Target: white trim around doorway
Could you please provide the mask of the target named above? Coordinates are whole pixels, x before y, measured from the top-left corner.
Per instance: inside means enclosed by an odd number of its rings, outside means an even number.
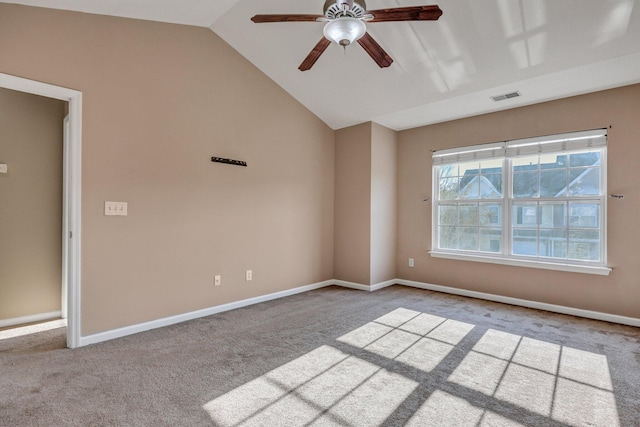
[[[72,348],[81,346],[81,214],[82,118],[82,92],[76,90],[6,74],[0,73],[0,87],[13,90],[61,100],[68,102],[69,135],[65,140],[65,149],[69,156],[64,169],[64,179],[68,184],[68,192],[64,209],[65,216],[64,221],[68,225],[67,250],[63,251],[62,259],[67,272],[66,306],[67,316],[67,347]]]

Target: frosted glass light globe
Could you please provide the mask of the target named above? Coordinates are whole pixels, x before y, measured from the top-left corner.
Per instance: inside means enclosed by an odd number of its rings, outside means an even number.
[[[324,35],[327,39],[345,47],[361,38],[366,32],[366,25],[364,21],[360,19],[345,16],[345,17],[336,18],[326,24],[323,31]]]

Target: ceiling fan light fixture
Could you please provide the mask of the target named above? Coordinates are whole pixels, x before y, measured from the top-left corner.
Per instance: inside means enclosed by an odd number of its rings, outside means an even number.
[[[345,47],[358,40],[363,37],[366,32],[366,25],[363,20],[356,18],[346,16],[333,19],[325,25],[323,32],[324,36],[329,40]]]

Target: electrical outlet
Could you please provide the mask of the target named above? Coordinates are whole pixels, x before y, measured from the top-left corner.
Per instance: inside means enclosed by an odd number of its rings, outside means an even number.
[[[414,267],[414,258],[409,258],[409,259],[408,263],[409,267]]]
[[[221,275],[215,275],[214,280],[214,286],[220,286],[221,284]]]
[[[252,281],[252,270],[246,270],[245,276],[245,280],[248,281]]]

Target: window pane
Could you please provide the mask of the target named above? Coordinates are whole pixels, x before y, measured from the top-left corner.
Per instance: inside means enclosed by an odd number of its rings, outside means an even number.
[[[578,260],[593,261],[598,261],[600,258],[600,251],[599,230],[569,230],[569,258]]]
[[[566,169],[557,169],[555,170],[546,170],[540,172],[540,197],[556,197],[565,194],[562,194],[566,188],[567,182],[567,178]]]
[[[537,230],[523,229],[513,229],[512,248],[512,253],[515,255],[520,255],[537,256]]]
[[[539,158],[536,154],[535,156],[520,157],[513,159],[513,172],[530,171],[537,171]]]
[[[459,244],[459,249],[464,250],[478,250],[478,227],[460,227]]]
[[[568,167],[568,162],[567,155],[549,154],[540,155],[540,169],[542,170],[553,169],[557,169],[561,168],[563,169]]]
[[[540,229],[539,252],[539,256],[559,258],[567,258],[567,231],[564,229]]]
[[[463,182],[465,178],[461,178],[460,199],[478,199],[480,194],[480,184],[481,180],[478,174],[471,179]]]
[[[442,205],[444,206],[439,206],[439,225],[457,225],[457,210],[456,206],[446,205]]]
[[[458,225],[470,225],[474,226],[478,224],[478,206],[475,204],[471,205],[461,204],[459,207],[459,212]]]
[[[479,174],[479,162],[477,161],[471,161],[473,162],[460,163],[459,166],[459,176],[464,177],[462,176],[477,175]]]
[[[475,199],[479,198],[480,181],[479,177],[480,163],[476,161],[474,162],[461,163],[459,166],[460,184],[460,199]]]
[[[499,228],[481,228],[479,235],[479,250],[485,252],[501,253],[502,249],[501,245],[502,239],[502,230]]]
[[[502,174],[488,174],[480,176],[480,188],[479,190],[481,198],[489,199],[490,198],[494,199],[498,199],[502,197]]]
[[[514,173],[513,180],[513,197],[519,198],[526,197],[537,197],[538,193],[538,174],[537,170],[532,172],[522,172]]]
[[[479,211],[479,221],[480,225],[485,226],[499,226],[502,224],[501,217],[501,204],[480,204]]]
[[[503,161],[502,159],[490,159],[492,160],[480,161],[480,168],[481,178],[480,187],[480,198],[502,198]]]
[[[540,225],[544,227],[566,227],[566,202],[555,202],[553,203],[541,203],[539,209]]]
[[[484,160],[480,162],[480,170],[482,174],[495,173],[502,173],[503,161],[500,157],[500,159],[496,159]]]
[[[458,198],[458,178],[444,178],[439,180],[439,200],[450,200]]]
[[[586,152],[582,153],[571,154],[569,157],[570,167],[578,167],[600,165],[600,152]]]
[[[569,204],[569,223],[570,227],[599,228],[600,223],[599,206],[597,203],[585,203],[573,202]]]
[[[458,249],[457,232],[457,227],[439,227],[439,249]]]
[[[605,182],[602,178],[606,165],[602,164],[604,149],[584,150],[580,152],[572,151],[551,151],[519,157],[492,158],[449,165],[435,166],[434,192],[438,210],[433,224],[437,248],[446,251],[458,251],[482,253],[486,255],[498,254],[504,257],[526,257],[565,264],[570,260],[596,263],[601,262],[605,242],[600,240],[604,234],[602,195],[606,193]]]
[[[512,212],[512,222],[514,227],[530,226],[535,226],[538,224],[537,219],[537,215],[538,205],[534,203],[528,204],[514,204]]]
[[[453,177],[457,177],[458,175],[458,167],[457,163],[452,165],[447,165],[441,166],[438,168],[439,178]]]
[[[579,168],[577,169],[570,169],[569,176],[570,174],[569,195],[572,196],[579,196],[600,195],[600,168]]]

